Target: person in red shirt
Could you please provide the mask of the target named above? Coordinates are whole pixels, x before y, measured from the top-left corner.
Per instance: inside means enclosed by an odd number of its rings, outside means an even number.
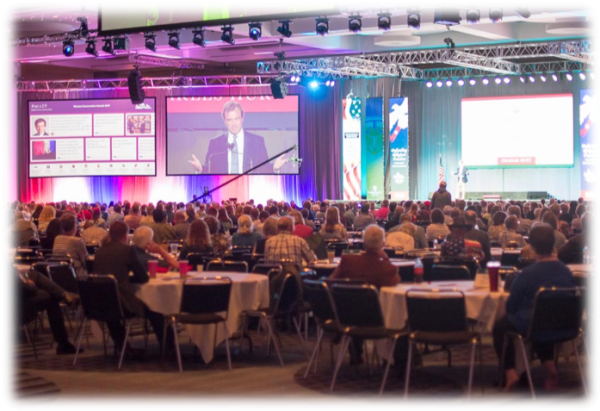
[[[374,217],[378,220],[385,220],[390,212],[389,205],[389,201],[387,200],[383,200],[381,206],[377,211]]]
[[[313,235],[313,229],[309,226],[305,224],[304,219],[301,213],[296,210],[292,210],[288,215],[293,218],[295,223],[294,228],[293,234],[302,238],[307,239]]]

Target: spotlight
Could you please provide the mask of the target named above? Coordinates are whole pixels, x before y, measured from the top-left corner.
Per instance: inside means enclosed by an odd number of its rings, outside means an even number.
[[[90,38],[86,40],[86,47],[85,52],[96,57],[98,57],[99,53],[96,48],[96,42],[95,38]]]
[[[476,84],[476,79],[472,78],[469,80],[469,84],[472,86],[475,86]]]
[[[496,23],[501,20],[502,20],[503,16],[503,12],[502,8],[490,8],[489,11],[489,16],[490,20],[494,23]]]
[[[506,84],[510,84],[511,80],[511,78],[507,76],[503,78],[503,82]]]
[[[353,33],[357,33],[361,32],[362,26],[362,16],[358,15],[350,15],[348,23],[349,31]]]
[[[531,15],[531,13],[528,8],[522,7],[517,7],[516,9],[515,7],[515,12],[521,17],[525,19],[528,19]]]
[[[329,28],[329,21],[330,20],[325,17],[317,17],[316,20],[316,33],[319,35],[324,36],[328,34]]]
[[[476,9],[468,9],[466,13],[467,22],[471,24],[475,24],[479,22],[480,20],[480,11]]]
[[[522,83],[525,83],[526,81],[525,77],[524,76],[520,76],[519,78]]]
[[[586,76],[584,72],[580,72],[579,75],[579,76],[582,81],[586,80]]]
[[[439,88],[441,88],[443,86],[443,82],[441,80],[437,80],[436,82],[436,86]]]
[[[292,33],[290,30],[289,26],[291,22],[290,20],[281,20],[278,22],[282,25],[278,27],[277,26],[277,31],[283,36],[288,38],[291,37]]]
[[[378,13],[378,18],[377,25],[379,30],[388,31],[391,29],[391,13]]]
[[[452,80],[450,79],[448,79],[445,83],[447,87],[451,87],[453,84]]]
[[[144,33],[145,45],[146,48],[154,52],[156,52],[156,35],[153,33]]]
[[[180,49],[180,33],[176,31],[172,32],[168,32],[168,44],[169,46],[178,50]]]
[[[436,24],[441,24],[449,26],[459,25],[461,20],[460,13],[459,9],[445,9],[437,10],[437,8],[434,12],[434,17],[433,22]]]
[[[274,99],[284,99],[286,96],[288,92],[288,88],[284,78],[282,77],[278,77],[274,79],[273,79],[271,83],[271,89]]]
[[[426,83],[426,87],[429,88],[431,88],[433,85],[432,81],[428,80]]]
[[[313,80],[308,83],[308,84],[311,89],[315,89],[318,88],[319,85],[317,81],[315,80]]]
[[[420,29],[420,24],[421,18],[420,11],[417,9],[409,9],[407,13],[407,25],[412,28],[415,29]]]
[[[546,82],[547,79],[545,75],[542,74],[539,76],[541,81],[544,82]]]
[[[257,22],[258,23],[249,23],[249,36],[251,39],[256,41],[260,39],[262,35],[262,24]]]
[[[128,36],[121,36],[113,39],[113,46],[114,50],[129,50],[130,48],[130,41]]]
[[[71,57],[74,53],[75,49],[74,48],[74,44],[73,40],[68,39],[68,40],[63,41],[63,45],[62,50],[63,54],[67,57]]]
[[[535,83],[535,77],[533,75],[529,75],[528,78],[531,83]]]
[[[486,77],[485,76],[482,80],[482,83],[487,86],[489,83],[489,79]]]
[[[192,31],[193,35],[193,43],[201,47],[205,47],[206,45],[204,29],[197,29]]]
[[[333,80],[331,80],[330,83],[330,87],[333,87],[335,85],[335,81]]]
[[[571,73],[567,72],[565,75],[565,77],[566,77],[568,81],[572,81],[573,79],[573,77]]]
[[[465,83],[464,79],[460,78],[462,79],[458,79],[457,82],[458,86],[463,87]]]
[[[327,80],[325,84],[326,86],[330,86],[330,80]]]
[[[558,81],[558,77],[556,73],[553,73],[551,77],[552,77],[553,81],[556,82]]]
[[[231,45],[235,45],[235,38],[234,40],[233,35],[234,27],[231,25],[226,25],[228,26],[223,26],[221,29],[222,33],[221,38],[222,41],[227,43]]]
[[[108,54],[115,54],[113,48],[113,43],[112,38],[105,38],[104,40],[104,44],[102,48],[102,51]]]
[[[496,77],[494,80],[494,81],[496,85],[500,85],[502,83],[502,79],[500,77]]]

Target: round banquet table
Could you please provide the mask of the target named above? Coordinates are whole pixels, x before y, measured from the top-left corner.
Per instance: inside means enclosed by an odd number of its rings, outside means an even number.
[[[410,259],[398,259],[392,258],[388,260],[395,266],[398,267],[398,271],[402,281],[413,281],[414,277],[414,271],[415,261]],[[333,263],[330,263],[326,260],[317,260],[309,267],[314,269],[320,277],[329,277],[337,267],[341,261],[341,257],[335,257]]]
[[[241,313],[246,310],[258,309],[269,306],[269,290],[268,277],[264,275],[234,272],[205,272],[199,273],[192,271],[187,273],[190,278],[199,277],[203,278],[228,277],[232,280],[232,287],[227,321],[225,325],[227,335],[230,336],[239,329],[242,323]],[[164,274],[157,274],[157,279],[152,279],[147,283],[140,285],[136,285],[136,296],[146,304],[150,310],[166,315],[171,315],[179,313],[183,283],[179,277],[179,273],[168,273]],[[214,353],[213,347],[215,328],[217,331],[216,342],[217,346],[227,338],[222,325],[199,325],[185,324],[186,330],[192,341],[199,349],[206,364],[213,359]]]

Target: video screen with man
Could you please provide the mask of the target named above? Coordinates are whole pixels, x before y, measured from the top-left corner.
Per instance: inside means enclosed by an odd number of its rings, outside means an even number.
[[[298,96],[289,95],[284,99],[275,100],[272,96],[227,96],[177,97],[167,98],[167,175],[237,175],[245,173],[266,175],[275,174],[298,174],[299,168],[294,160],[298,153],[293,150],[282,155],[277,155],[288,149],[298,145]]]

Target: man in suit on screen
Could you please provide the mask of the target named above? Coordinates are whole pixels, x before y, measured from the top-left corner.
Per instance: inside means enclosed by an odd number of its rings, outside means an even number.
[[[235,101],[228,101],[222,108],[222,117],[228,132],[210,141],[205,160],[202,164],[194,154],[189,162],[197,173],[214,174],[241,174],[250,169],[257,166],[269,158],[267,152],[263,137],[246,131],[243,127],[244,115],[244,110],[241,104]],[[278,171],[287,160],[281,156],[272,164],[268,163],[253,171],[253,173],[268,174]]]

